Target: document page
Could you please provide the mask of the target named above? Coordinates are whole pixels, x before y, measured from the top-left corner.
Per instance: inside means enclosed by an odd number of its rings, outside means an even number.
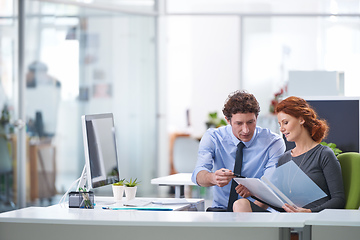
[[[295,204],[283,193],[274,185],[264,176],[260,179],[269,186],[274,192],[275,193],[286,203],[287,203],[292,206],[297,207],[296,204]]]
[[[254,196],[267,203],[277,207],[282,207],[286,203],[293,206],[302,207],[312,202],[327,196],[325,192],[312,181],[293,161],[290,161],[285,164],[275,169],[275,170],[270,179],[263,176],[261,179],[255,178],[233,178],[237,183],[243,185],[249,189],[249,190]]]
[[[264,182],[257,178],[234,178],[234,179],[238,184],[242,184],[244,186],[249,189],[249,190],[254,196],[267,203],[280,208],[284,205],[284,201],[266,184]]]
[[[151,204],[152,202],[151,200],[147,200],[139,198],[134,198],[134,199],[126,201],[122,204],[125,206],[129,206],[136,207],[145,206]]]
[[[327,196],[325,192],[319,187],[299,168],[295,162],[290,161],[275,169],[274,173],[269,180],[280,191],[298,207],[302,207],[312,202]]]
[[[187,199],[183,198],[161,198],[159,199],[153,200],[152,202],[153,204],[168,205],[186,204],[188,204],[189,203]]]

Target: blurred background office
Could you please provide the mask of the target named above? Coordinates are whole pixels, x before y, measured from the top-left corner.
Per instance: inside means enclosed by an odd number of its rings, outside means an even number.
[[[237,89],[246,89],[258,98],[261,108],[259,124],[278,132],[277,124],[271,111],[272,104],[280,98],[292,93],[302,95],[312,88],[317,95],[360,97],[360,0],[307,0],[303,1],[271,0],[85,0],[72,1],[50,0],[0,0],[0,109],[6,109],[10,120],[1,125],[2,149],[0,155],[1,169],[0,210],[40,204],[50,204],[58,196],[63,194],[80,175],[84,165],[84,157],[80,117],[84,114],[114,112],[121,178],[137,178],[142,181],[138,189],[139,196],[167,196],[168,191],[150,184],[150,179],[174,173],[171,165],[173,136],[179,135],[199,139],[206,130],[210,113],[217,112],[219,119],[223,118],[221,109],[228,94]],[[26,83],[26,73],[37,68],[46,68],[46,74],[51,76],[52,91],[37,89]],[[111,195],[110,188],[99,190],[98,194]],[[44,131],[34,130],[36,125]]]

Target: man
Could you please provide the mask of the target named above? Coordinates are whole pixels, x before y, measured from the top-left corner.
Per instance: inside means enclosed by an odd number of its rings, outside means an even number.
[[[204,187],[214,186],[213,191],[213,200],[212,207],[207,210],[210,211],[232,211],[232,206],[228,206],[229,198],[232,182],[237,146],[241,142],[245,145],[242,151],[242,168],[237,170],[243,177],[259,178],[265,175],[269,177],[276,167],[279,157],[285,152],[285,145],[283,139],[277,134],[273,133],[269,130],[256,126],[258,115],[260,111],[259,103],[253,95],[243,91],[237,91],[229,95],[223,109],[223,113],[229,125],[215,129],[213,128],[208,129],[202,138],[199,146],[198,159],[197,163],[192,175],[192,181],[197,184]],[[236,191],[241,197],[248,198],[251,194],[244,186],[240,185],[236,187]],[[236,198],[240,197],[236,194]]]

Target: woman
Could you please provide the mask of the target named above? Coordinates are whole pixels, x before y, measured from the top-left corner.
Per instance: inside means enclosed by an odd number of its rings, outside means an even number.
[[[295,142],[295,148],[286,152],[279,158],[278,167],[292,160],[298,165],[300,169],[322,189],[328,196],[310,203],[303,207],[295,207],[285,204],[282,209],[276,210],[290,212],[318,212],[326,208],[343,208],[345,204],[345,199],[341,171],[340,165],[332,150],[328,147],[319,144],[326,135],[328,131],[328,127],[326,121],[318,119],[317,114],[304,99],[296,97],[288,97],[277,105],[275,110],[277,114],[280,130],[284,135],[288,141]],[[242,212],[265,211],[268,206],[256,201],[256,205],[247,199],[239,199],[234,204],[234,212]]]

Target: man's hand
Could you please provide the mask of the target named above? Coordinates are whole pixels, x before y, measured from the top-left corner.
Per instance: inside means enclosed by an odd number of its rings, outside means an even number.
[[[222,168],[218,170],[214,173],[214,180],[216,185],[220,187],[222,187],[226,185],[231,181],[234,176],[232,171],[227,169]]]
[[[240,184],[235,188],[236,191],[241,197],[246,198],[250,196],[251,196],[251,194],[249,190],[244,186]]]

